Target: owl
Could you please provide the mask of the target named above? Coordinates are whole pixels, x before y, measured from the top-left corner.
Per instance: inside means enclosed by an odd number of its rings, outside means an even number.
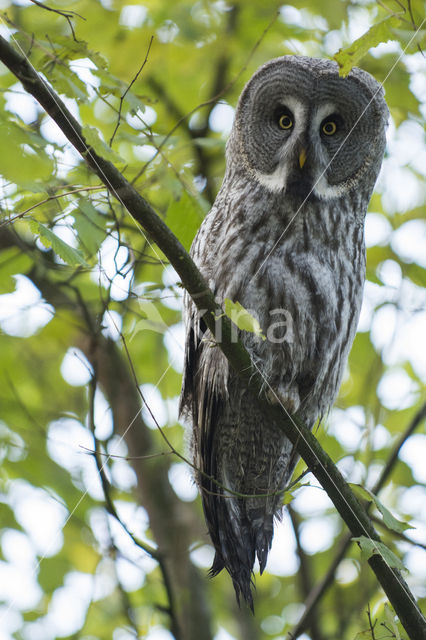
[[[238,336],[251,356],[254,369],[261,374],[269,401],[279,402],[289,415],[297,413],[310,428],[327,413],[336,397],[357,326],[362,297],[365,269],[364,218],[383,158],[388,111],[381,86],[367,73],[355,67],[345,79],[339,76],[337,64],[329,60],[285,55],[261,66],[242,90],[226,150],[226,171],[223,184],[191,247],[191,255],[221,305],[227,299],[241,304],[259,323],[263,334],[238,329]],[[220,338],[209,331],[188,294],[183,301],[186,332],[185,360],[180,413],[192,425],[190,443],[197,484],[200,490],[207,527],[216,552],[210,575],[214,576],[224,568],[230,573],[238,601],[241,595],[252,608],[253,566],[257,557],[261,574],[265,567],[272,541],[274,520],[281,518],[283,493],[297,460],[293,446],[275,423],[265,419],[252,392],[234,372],[218,346]]]

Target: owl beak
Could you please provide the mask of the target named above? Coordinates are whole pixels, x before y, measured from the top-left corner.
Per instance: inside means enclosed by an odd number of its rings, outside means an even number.
[[[303,169],[304,163],[305,165],[307,155],[306,152],[305,148],[302,148],[299,155],[299,165],[300,169]]]

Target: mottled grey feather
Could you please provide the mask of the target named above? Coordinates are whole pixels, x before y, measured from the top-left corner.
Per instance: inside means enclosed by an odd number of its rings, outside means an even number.
[[[339,77],[336,63],[326,60],[287,56],[270,61],[256,72],[241,94],[227,149],[227,168],[222,187],[193,244],[191,254],[220,302],[227,298],[240,303],[257,317],[267,340],[242,330],[239,335],[263,376],[272,401],[277,398],[290,413],[298,412],[310,427],[329,410],[336,397],[356,328],[362,299],[365,265],[364,218],[383,157],[388,113],[380,85],[365,72],[355,68],[345,79]],[[236,592],[252,606],[252,572],[256,556],[263,572],[273,538],[273,520],[281,515],[282,494],[297,460],[291,444],[275,424],[266,422],[253,396],[232,371],[189,297],[185,296],[186,352],[181,408],[192,423],[192,452],[209,532],[217,553],[210,573],[214,575],[226,567],[232,578]],[[330,117],[339,125],[333,136],[325,136],[321,124]],[[290,112],[293,125],[288,131],[277,126],[278,115]],[[302,149],[306,152],[305,164],[300,160]],[[226,488],[242,496],[227,493]]]

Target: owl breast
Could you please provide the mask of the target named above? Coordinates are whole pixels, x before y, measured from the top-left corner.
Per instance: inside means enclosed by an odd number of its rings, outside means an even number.
[[[317,206],[315,202],[308,202],[294,215],[295,208],[288,198],[283,202],[275,195],[265,202],[263,190],[252,189],[241,208],[238,202],[228,201],[223,216],[217,213],[215,223],[217,250],[212,253],[212,262],[203,266],[214,287],[219,302],[227,298],[239,303],[258,320],[266,339],[244,331],[240,336],[265,381],[277,394],[277,400],[288,400],[287,410],[292,413],[298,410],[310,425],[331,406],[338,391],[349,349],[355,333],[361,304],[365,264],[363,245],[363,226],[359,224],[351,206],[346,203]]]

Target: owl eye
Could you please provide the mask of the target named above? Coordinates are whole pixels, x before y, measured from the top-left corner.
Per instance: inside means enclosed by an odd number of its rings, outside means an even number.
[[[331,136],[335,134],[337,130],[337,125],[335,121],[333,120],[329,120],[322,123],[321,129],[322,133],[326,135],[327,136]]]
[[[293,126],[293,121],[292,117],[288,114],[282,114],[279,118],[278,123],[280,128],[284,130],[288,130],[292,128]]]

